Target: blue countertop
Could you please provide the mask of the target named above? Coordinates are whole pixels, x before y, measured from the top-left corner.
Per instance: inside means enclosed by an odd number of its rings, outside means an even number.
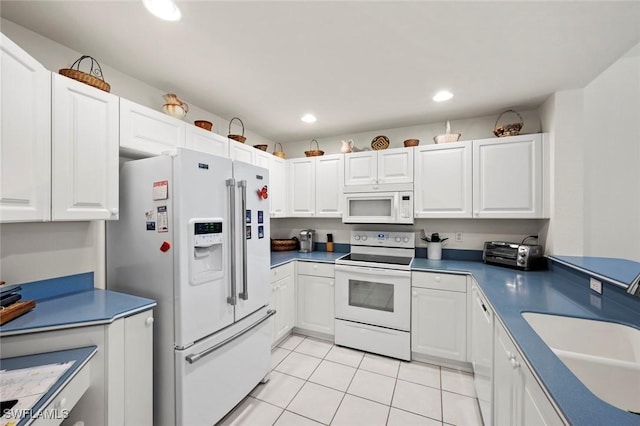
[[[551,256],[551,258],[561,263],[572,266],[578,269],[596,276],[602,277],[618,284],[629,285],[640,275],[640,263],[625,259],[621,259],[597,257],[561,256]]]
[[[152,308],[157,304],[154,300],[112,291],[93,288],[93,274],[81,274],[73,276],[57,278],[53,280],[47,280],[31,283],[21,284],[23,299],[36,299],[36,307],[27,313],[0,326],[0,337],[58,329],[110,323],[119,318],[131,315]]]
[[[280,266],[295,260],[329,263],[334,263],[337,259],[349,253],[343,252],[333,252],[315,251],[308,253],[301,253],[297,251],[271,251],[271,268]]]
[[[585,387],[540,338],[522,316],[522,312],[536,312],[611,321],[640,328],[640,300],[625,294],[624,289],[605,283],[603,297],[589,290],[588,277],[575,269],[550,261],[549,270],[528,272],[471,261],[449,260],[430,260],[416,257],[411,265],[412,271],[425,271],[472,275],[492,305],[496,314],[521,349],[527,360],[569,422],[575,425],[640,425],[640,417],[621,410],[601,400]],[[622,263],[615,260],[611,263],[600,261],[598,265],[601,271],[614,270]],[[625,276],[637,275],[640,270],[633,268],[640,265],[623,262],[628,268]],[[608,277],[610,282],[622,276]],[[576,257],[571,264],[580,263]],[[590,260],[584,261],[584,265],[589,265]],[[290,260],[296,260],[297,256],[293,255]]]
[[[0,359],[0,369],[5,370],[14,370],[44,365],[74,361],[74,363],[36,403],[27,413],[27,415],[18,422],[18,426],[26,425],[31,423],[38,418],[38,414],[60,393],[66,385],[95,354],[97,351],[97,346],[89,346],[80,348],[10,358]]]

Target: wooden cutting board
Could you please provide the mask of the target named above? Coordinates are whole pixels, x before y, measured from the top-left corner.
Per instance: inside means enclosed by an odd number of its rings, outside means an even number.
[[[33,300],[29,300],[25,301],[19,301],[11,305],[4,308],[0,309],[0,325],[1,325],[26,313],[32,309],[36,306],[36,302]]]

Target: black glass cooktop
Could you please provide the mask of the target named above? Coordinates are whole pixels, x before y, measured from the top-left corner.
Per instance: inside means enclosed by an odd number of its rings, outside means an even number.
[[[384,255],[362,254],[355,253],[351,253],[346,256],[340,259],[347,261],[354,261],[375,263],[382,264],[389,264],[398,265],[409,266],[412,260],[412,257],[405,257]]]

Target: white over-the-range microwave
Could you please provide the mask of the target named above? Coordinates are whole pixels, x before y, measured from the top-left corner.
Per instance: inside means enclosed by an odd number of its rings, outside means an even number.
[[[384,185],[367,185],[345,186],[343,191],[344,195],[344,209],[342,219],[342,223],[377,223],[400,224],[414,224],[413,211],[413,184],[386,184]]]

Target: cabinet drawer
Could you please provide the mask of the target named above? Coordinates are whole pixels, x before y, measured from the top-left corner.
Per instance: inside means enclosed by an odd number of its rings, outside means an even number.
[[[294,271],[294,262],[290,262],[286,264],[272,269],[271,270],[271,283],[276,281],[287,277],[293,275]]]
[[[412,272],[412,286],[416,287],[433,289],[460,292],[466,292],[466,275],[443,274],[439,273],[423,272]]]
[[[297,266],[299,275],[311,275],[316,276],[329,277],[333,278],[335,273],[335,265],[328,263],[320,263],[308,262],[300,261]]]

